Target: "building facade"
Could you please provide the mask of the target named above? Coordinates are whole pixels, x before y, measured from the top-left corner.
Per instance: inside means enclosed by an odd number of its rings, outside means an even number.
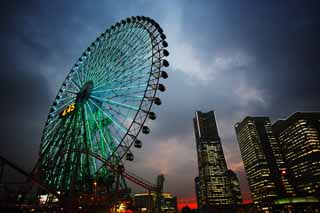
[[[288,177],[292,184],[297,195],[301,197],[310,196],[314,196],[320,199],[320,112],[298,112],[295,113],[285,120],[278,120],[273,125],[273,131],[277,138],[285,163],[286,170],[283,175]]]
[[[232,193],[230,189],[231,180],[227,174],[228,170],[223,152],[221,143],[216,123],[215,116],[213,111],[211,111],[204,113],[197,111],[193,120],[194,124],[194,128],[197,148],[198,163],[199,171],[199,208],[200,208],[206,205],[213,206],[234,205],[237,203],[233,199]]]
[[[261,208],[264,206],[271,206],[275,199],[276,199],[284,192],[284,187],[280,185],[280,170],[278,165],[283,165],[283,162],[277,141],[272,132],[272,128],[271,123],[268,117],[246,117],[242,122],[236,123],[235,128],[243,162],[254,204]]]

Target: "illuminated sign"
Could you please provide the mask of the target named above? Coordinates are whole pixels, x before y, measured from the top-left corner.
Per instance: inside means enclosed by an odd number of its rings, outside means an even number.
[[[75,103],[72,103],[64,109],[60,114],[60,116],[64,117],[68,115],[74,111],[75,109]]]

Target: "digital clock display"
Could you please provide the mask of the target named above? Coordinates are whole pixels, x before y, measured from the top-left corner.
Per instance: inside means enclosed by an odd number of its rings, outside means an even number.
[[[63,117],[67,116],[72,113],[75,109],[75,105],[76,107],[75,103],[72,103],[64,109],[60,114],[61,117]]]

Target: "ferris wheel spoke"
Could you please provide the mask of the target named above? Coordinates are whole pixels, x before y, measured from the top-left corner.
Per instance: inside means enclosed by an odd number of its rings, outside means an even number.
[[[62,134],[61,132],[58,137],[55,138],[54,136],[52,143],[55,143],[50,146],[52,147],[51,151],[56,158],[58,158],[60,155],[61,149],[62,151],[71,139],[72,141],[72,137],[69,137],[69,136],[75,128],[77,119],[72,115],[70,118],[66,118],[69,120],[66,123],[67,126],[63,126],[61,129]],[[55,150],[52,149],[54,149],[55,147]]]
[[[98,70],[102,68],[96,66],[100,65],[99,64],[98,65],[96,61],[91,61],[93,62],[88,62],[88,64],[94,63],[93,64],[95,65],[93,66],[89,66],[89,65],[83,68],[85,70],[89,70],[91,71],[87,73],[85,77],[85,81],[89,81],[87,80],[96,78],[98,72],[99,72]],[[93,55],[92,57],[94,57]]]
[[[106,85],[105,87],[106,89],[101,88],[100,90],[95,90],[98,91],[93,93],[95,94],[100,94],[107,93],[105,94],[116,93],[129,93],[139,91],[145,91],[148,85],[148,81],[143,79],[139,81],[138,80],[137,78],[137,82],[135,82],[130,80],[122,82],[114,82],[107,87]],[[113,88],[115,89],[110,89]]]
[[[132,77],[138,77],[143,76],[144,73],[146,76],[146,81],[148,78],[147,79],[148,73],[147,75],[148,70],[145,70],[151,66],[147,64],[148,65],[140,66],[139,69],[135,69],[134,65],[133,65],[130,67],[125,69],[120,73],[116,74],[112,76],[111,77],[113,78],[105,79],[109,82],[116,82],[120,79],[124,78],[124,79]]]
[[[79,92],[67,89],[64,91],[66,92],[74,94],[77,94]]]
[[[73,83],[79,86],[80,89],[81,86],[81,81],[80,81],[78,72],[79,70],[79,65],[76,66],[75,64],[72,69],[72,73],[69,74],[71,79],[72,81],[73,79]]]
[[[75,165],[73,164],[77,163],[75,150],[79,147],[77,137],[80,133],[79,126],[77,111],[73,115],[73,126],[70,130],[70,134],[67,135],[63,137],[62,141],[63,145],[60,145],[60,150],[57,150],[57,155],[55,155],[59,158],[62,158],[63,162],[68,162],[68,164],[64,166],[66,168],[65,169],[62,175],[63,175],[62,180],[62,185],[65,189],[69,187],[69,183],[73,175]]]
[[[58,99],[58,101],[61,101],[59,102],[63,101],[68,100],[72,98],[76,98],[76,95],[71,95],[73,96],[70,96],[63,98]]]
[[[120,76],[119,74],[115,72],[110,72],[114,74],[110,76],[107,76],[106,80],[110,79],[114,79],[118,77],[121,77],[121,74],[126,73],[126,71],[127,71],[134,74],[134,72],[130,72],[133,70],[138,71],[138,70],[142,70],[148,67],[150,67],[151,66],[145,63],[151,59],[149,57],[145,59],[141,59],[137,62],[135,61],[131,61],[131,63],[127,64],[129,66],[121,68],[124,70],[124,71],[120,73]],[[139,69],[137,70],[135,70],[135,67],[139,67]],[[119,68],[120,67],[116,68],[119,69]],[[134,62],[136,63],[133,63]]]
[[[120,40],[122,44],[123,43],[128,44],[123,46],[126,46],[124,47],[130,46],[130,42],[129,44],[130,40],[132,43],[136,45],[134,48],[130,47],[132,48],[130,49],[134,49],[132,50],[137,52],[136,48],[138,47],[142,47],[139,49],[148,49],[148,48],[142,48],[144,46],[142,45],[138,45],[140,44],[136,42],[132,42],[133,41],[135,40],[132,39],[132,35],[131,37],[130,35],[129,40],[126,40],[126,37],[123,41],[122,39]],[[133,33],[134,37],[133,35],[134,38],[138,38],[139,33]],[[146,30],[143,30],[143,34],[145,35],[148,34],[144,31]],[[146,44],[148,43],[145,43],[145,45],[146,47],[150,47],[151,46]],[[138,32],[139,30],[141,35],[141,30],[140,28],[139,28],[137,28]],[[149,49],[151,52],[152,48],[149,48]],[[147,41],[151,42],[147,39],[146,41]],[[114,47],[113,49],[115,49]],[[120,50],[119,52],[121,52]],[[127,59],[126,61],[128,61]]]
[[[113,109],[109,111],[111,112],[115,112],[110,114],[113,116],[115,116],[114,113],[119,116],[120,116],[124,119],[123,122],[126,123],[126,121],[130,121],[131,124],[132,122],[134,120],[129,117],[127,116],[129,115],[122,114],[124,113],[120,111],[122,110],[118,109],[118,110],[114,108],[111,108]]]
[[[118,87],[124,85],[126,85],[126,87],[131,86],[133,86],[137,84],[138,83],[143,84],[141,83],[146,83],[144,84],[145,86],[147,82],[148,84],[149,76],[150,75],[142,75],[135,78],[129,78],[130,76],[128,75],[126,76],[124,76],[122,81],[119,79],[114,80],[112,83],[113,87]]]
[[[44,131],[42,132],[45,133],[46,133],[48,129],[51,130],[52,130],[52,128],[48,128],[53,124],[55,124],[56,126],[57,122],[61,122],[60,121],[59,119],[58,121],[56,120],[60,118],[57,116],[51,119],[48,119],[46,127]]]
[[[87,136],[89,140],[90,144],[89,146],[89,150],[92,152],[94,152],[93,147],[94,147],[93,145],[92,134],[91,129],[89,123],[89,119],[87,110],[87,106],[85,105],[84,105],[85,121],[86,126],[87,130]],[[97,167],[96,163],[97,162],[93,161],[93,170],[96,171]]]
[[[100,134],[100,137],[104,140],[105,144],[108,144],[105,137],[104,136],[103,131],[102,133],[102,128],[99,124],[90,106],[91,105],[86,104],[88,107],[92,117],[94,120],[96,124],[96,126]],[[112,152],[109,146],[108,148],[109,154],[112,154]]]
[[[54,147],[56,147],[59,142],[59,141],[63,134],[67,134],[69,132],[67,131],[63,132],[65,133],[61,133],[65,130],[68,130],[71,122],[68,117],[63,122],[62,126],[59,127],[55,133],[50,139],[51,140],[47,141],[46,146],[41,149],[42,151],[41,155],[44,155],[44,153],[54,149]],[[48,148],[51,150],[46,151],[47,149]]]
[[[74,83],[72,84],[76,86],[76,88],[80,90],[81,88],[79,84],[72,79],[70,79],[70,82]]]
[[[68,102],[63,104],[64,105],[59,106],[59,108],[55,109],[53,113],[52,111],[52,114],[57,115],[56,112],[62,111],[60,110],[63,109],[63,108],[68,106],[74,102],[74,100],[72,100]]]
[[[126,55],[122,55],[124,56],[118,58],[118,61],[115,62],[113,68],[113,70],[116,70],[129,65],[135,64],[136,61],[140,61],[142,65],[145,61],[146,61],[150,60],[152,55],[148,56],[147,58],[141,57],[146,55],[150,52],[151,54],[152,50],[153,49],[148,50],[144,53],[134,52],[130,54],[132,54],[136,55],[129,60],[125,60],[127,61],[123,64],[120,62],[124,61],[124,59]]]
[[[57,116],[53,119],[55,120],[59,118],[60,119],[56,122],[55,122],[53,127],[50,127],[50,125],[46,125],[48,126],[45,128],[50,130],[48,132],[44,131],[43,135],[45,136],[41,139],[44,141],[46,141],[48,137],[52,135],[51,133],[52,133],[56,130],[58,131],[62,129],[60,128],[63,128],[66,122],[65,119],[63,120],[58,117],[60,116]]]
[[[52,132],[54,132],[61,122],[61,120],[57,120],[59,121],[55,122],[54,126],[50,128],[48,128],[49,126],[46,128],[49,129],[48,132],[44,132],[43,135],[45,136],[41,139],[44,141],[50,136]]]
[[[140,109],[137,107],[125,104],[115,101],[102,98],[96,96],[90,95],[91,98],[95,99],[104,103],[108,103],[109,104],[118,106],[128,109],[136,111],[137,111]]]
[[[82,74],[81,70],[82,71],[81,67],[84,65],[81,64],[77,66],[79,67],[78,68],[76,72],[78,78],[79,84],[79,85],[83,85],[81,84],[85,83],[81,77],[80,73],[81,74]]]
[[[93,57],[96,55],[91,55],[89,59],[90,63],[87,64],[94,64],[95,67],[98,64],[96,63],[99,62],[99,67],[96,67],[93,69],[93,67],[89,67],[87,68],[93,72],[88,73],[88,76],[90,76],[90,78],[94,76],[100,74],[98,73],[103,72],[103,68],[104,70],[105,66],[104,67],[100,67],[100,63],[101,64],[105,65],[109,63],[105,60],[105,58],[102,59],[102,58],[97,59],[98,61],[94,61],[92,60],[97,58],[98,57]],[[107,49],[102,48],[104,49],[100,52],[106,52],[107,54]]]
[[[127,128],[123,127],[119,121],[114,117],[108,113],[106,112],[93,101],[90,99],[88,100],[101,112],[114,123],[116,127],[124,133],[127,133]],[[89,105],[88,105],[89,107],[91,106]]]
[[[83,111],[83,107],[79,107],[77,113],[77,117],[76,130],[74,133],[74,137],[73,137],[75,141],[72,143],[71,148],[71,152],[73,152],[72,160],[74,167],[71,171],[72,173],[72,178],[74,178],[80,173],[81,176],[81,172],[83,164],[82,160],[83,158],[83,153],[78,150],[85,150],[85,135],[84,126]]]
[[[130,44],[129,46],[128,42],[124,41],[123,43],[128,45],[124,47],[127,47],[126,51],[125,51],[121,49],[119,52],[128,52],[128,50],[130,50],[129,55],[132,51],[137,57],[137,54],[135,54],[139,51],[134,49],[137,47],[132,48],[132,45],[130,48]],[[117,61],[113,67],[115,68],[115,69],[119,67],[117,66],[122,59],[123,61],[123,58],[127,55],[123,55],[123,57],[120,57],[116,55],[115,57],[118,58],[118,63]],[[145,54],[148,52],[151,52],[152,48],[139,48],[144,50],[144,52],[140,53],[140,55]],[[130,60],[125,60],[127,64],[131,64],[133,62]],[[140,45],[135,45],[138,46]],[[150,46],[149,44],[148,46]],[[133,52],[132,50],[133,48]]]
[[[103,153],[103,157],[104,156],[108,155],[105,153],[105,149],[107,148],[102,149],[101,146],[101,144],[99,144],[100,148],[97,149],[101,151],[98,152]],[[92,152],[94,153],[98,150],[94,150],[93,147],[93,141],[90,136],[91,148],[92,146]],[[86,105],[84,105],[86,110],[87,112],[87,108]],[[100,133],[101,132],[103,131],[101,130],[99,130],[99,135]],[[96,171],[96,167],[97,169],[96,165],[94,170]],[[90,116],[94,118],[96,117]],[[98,141],[97,137],[96,140],[97,141]],[[101,135],[100,137],[102,137]],[[88,115],[87,116],[88,118]],[[89,130],[89,127],[88,128]]]
[[[144,100],[144,96],[140,95],[133,95],[121,94],[117,94],[115,95],[107,98],[110,100],[120,98],[133,98],[128,100],[129,101],[140,101],[140,103],[143,98]],[[139,94],[141,92],[141,93],[145,91],[140,91],[139,90]]]
[[[137,35],[143,34],[144,36],[148,33],[144,32],[146,31],[142,32],[132,31],[133,36],[128,36],[123,39],[119,39],[119,42],[121,42],[122,49],[126,49],[130,48],[130,50],[133,50],[138,47],[144,47],[142,46],[150,47],[147,44],[148,39],[144,40],[143,40]],[[126,33],[128,32],[123,32]],[[127,45],[122,45],[125,44]]]
[[[150,67],[147,65],[143,67],[142,67],[138,70],[134,70],[132,73],[132,70],[128,69],[124,70],[114,78],[111,81],[111,79],[106,82],[101,79],[99,79],[98,83],[97,81],[97,86],[95,88],[103,86],[109,84],[113,82],[118,81],[119,77],[124,77],[137,76],[137,74],[139,78],[139,76],[143,76],[145,75],[147,78],[148,74],[143,74],[145,73],[141,72],[142,71],[148,67]],[[126,75],[123,74],[126,73]],[[107,80],[107,78],[104,79]]]
[[[119,40],[120,43],[121,41],[121,47],[118,49],[124,52],[130,52],[127,54],[131,54],[133,52],[138,52],[140,50],[148,51],[152,49],[152,45],[149,45],[151,41],[149,39],[143,40],[145,41],[140,42],[134,39],[136,37],[134,36],[127,39]]]
[[[122,90],[117,91],[113,91],[104,93],[99,93],[99,98],[101,98],[109,100],[113,100],[119,98],[117,99],[124,98],[130,98],[134,101],[140,101],[144,98],[143,94],[144,94],[146,90],[144,89],[142,90],[130,90],[129,92],[127,91]],[[122,101],[124,100],[120,100],[118,101]],[[149,91],[148,89],[147,91]]]
[[[118,90],[126,90],[135,88],[144,87],[148,86],[148,84],[141,84],[139,85],[129,86],[114,88],[102,90],[93,90],[97,88],[95,88],[93,89],[92,94],[98,93],[111,91]]]
[[[134,44],[139,43],[139,42],[142,43],[144,42],[143,38],[146,38],[146,34],[145,31],[141,31],[141,28],[138,28],[134,27],[118,32],[124,35],[123,40],[131,40],[133,45]],[[140,34],[144,35],[141,37],[137,36]],[[121,39],[117,39],[117,41],[122,41]]]
[[[151,74],[149,74],[142,72],[144,70],[149,67],[151,66],[149,65],[147,65],[143,67],[139,67],[141,68],[136,70],[128,69],[125,70],[121,73],[112,77],[114,77],[112,81],[111,79],[107,82],[102,81],[104,80],[99,80],[101,81],[97,83],[98,85],[97,87],[103,86],[103,85],[108,83],[119,82],[120,77],[122,77],[124,81],[125,80],[130,77],[134,76],[136,77],[141,77],[141,78],[145,77],[147,81],[147,77]],[[138,76],[137,75],[138,73]]]

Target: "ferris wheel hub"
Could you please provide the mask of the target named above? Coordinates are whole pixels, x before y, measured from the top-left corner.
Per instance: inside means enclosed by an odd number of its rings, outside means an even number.
[[[91,80],[86,82],[78,93],[77,96],[77,102],[82,103],[86,102],[89,98],[92,90],[93,88],[93,80],[92,82]]]

